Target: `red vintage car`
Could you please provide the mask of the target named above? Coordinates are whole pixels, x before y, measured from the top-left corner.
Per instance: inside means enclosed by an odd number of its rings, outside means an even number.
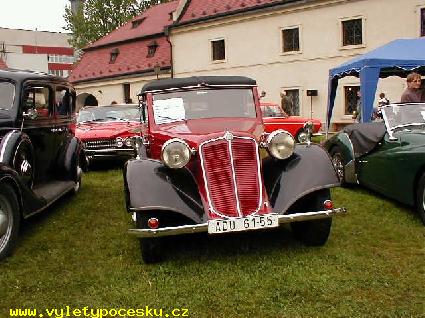
[[[98,160],[126,160],[135,156],[135,152],[132,143],[131,137],[140,134],[140,112],[137,104],[129,104],[119,105],[118,104],[106,106],[90,106],[82,108],[79,112],[77,120],[76,135],[83,143],[88,165]]]
[[[124,170],[124,187],[127,210],[133,215],[136,227],[129,232],[140,238],[142,257],[145,262],[155,262],[163,256],[161,243],[165,236],[199,232],[217,235],[241,231],[275,228],[289,222],[296,237],[310,245],[322,245],[328,240],[333,216],[345,212],[344,208],[334,208],[330,196],[330,188],[339,185],[339,180],[327,152],[319,145],[310,143],[296,144],[291,134],[280,129],[268,134],[264,129],[255,79],[238,76],[200,76],[198,77],[163,79],[146,84],[139,95],[141,105],[143,126],[141,135],[136,139],[137,157],[126,162]]]
[[[298,116],[289,116],[282,110],[281,106],[275,103],[267,102],[261,102],[260,105],[263,118],[263,122],[265,127],[265,131],[269,133],[279,129],[282,129],[289,132],[294,137],[297,142],[304,142],[306,139],[306,132],[304,126],[307,122],[311,122],[313,125],[313,133],[318,133],[321,127],[321,122],[317,119],[309,119]]]

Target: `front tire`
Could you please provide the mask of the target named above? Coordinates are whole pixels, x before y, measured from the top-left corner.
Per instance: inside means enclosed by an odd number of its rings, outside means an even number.
[[[419,215],[423,224],[425,225],[425,172],[420,178],[418,184],[418,186],[416,196],[416,208],[417,212]]]
[[[139,240],[141,252],[141,256],[144,263],[149,264],[156,263],[162,260],[161,249],[161,238],[140,238]],[[151,216],[147,212],[143,213],[139,211],[136,215],[136,224],[137,228],[142,229],[146,229],[148,228],[147,224],[148,220]]]
[[[300,241],[309,246],[320,246],[324,245],[327,241],[329,236],[332,223],[332,217],[328,218],[308,221],[294,222],[290,224],[295,237]],[[302,212],[310,212],[324,210],[323,202],[330,199],[330,193],[329,189],[323,189],[325,190],[320,190],[313,193],[304,198],[305,202],[302,206]]]
[[[10,255],[17,241],[20,224],[20,217],[18,201],[15,192],[12,187],[6,184],[0,184],[0,260]]]

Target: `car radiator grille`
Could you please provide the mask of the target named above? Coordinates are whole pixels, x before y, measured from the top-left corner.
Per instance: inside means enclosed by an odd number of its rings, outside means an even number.
[[[115,148],[115,141],[113,140],[108,140],[107,139],[103,140],[89,141],[84,142],[84,145],[86,149],[96,150],[99,149],[106,149]]]
[[[223,137],[209,141],[203,143],[200,148],[200,153],[207,193],[211,210],[217,214],[224,216],[235,217],[249,215],[258,211],[261,204],[262,192],[261,177],[259,174],[259,158],[257,144],[254,139],[242,137],[234,137],[230,140],[227,140]]]

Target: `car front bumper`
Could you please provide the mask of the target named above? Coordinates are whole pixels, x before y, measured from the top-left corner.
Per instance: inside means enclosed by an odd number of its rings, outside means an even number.
[[[128,233],[141,238],[170,236],[184,234],[199,233],[208,231],[208,223],[200,223],[202,224],[188,225],[179,226],[173,227],[168,227],[156,229],[130,229]],[[347,212],[345,208],[335,208],[335,209],[311,212],[306,212],[283,215],[278,215],[279,226],[285,224],[294,222],[314,220],[327,218],[338,215],[344,214]]]
[[[106,160],[110,159],[129,158],[135,157],[135,153],[134,149],[130,148],[118,149],[120,148],[110,148],[106,149],[98,149],[94,150],[90,149],[85,149],[85,153],[87,158],[89,161],[94,160],[102,160],[102,159]]]

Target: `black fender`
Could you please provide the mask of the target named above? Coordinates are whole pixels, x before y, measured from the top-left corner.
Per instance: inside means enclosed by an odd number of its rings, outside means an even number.
[[[32,187],[34,176],[34,150],[30,139],[28,135],[18,130],[12,130],[5,135],[1,140],[0,145],[0,162],[14,169],[20,177],[22,182],[30,188]],[[25,157],[22,157],[23,153]]]
[[[133,159],[126,162],[123,170],[126,205],[129,212],[153,211],[167,211],[174,212],[191,220],[195,223],[200,223],[205,221],[203,204],[199,192],[198,187],[191,173],[187,168],[175,169],[171,169],[166,167],[159,161],[148,159]]]
[[[8,165],[0,162],[0,183],[6,183],[10,185],[14,190],[16,194],[19,204],[20,212],[23,218],[25,218],[32,213],[41,209],[47,204],[46,200],[38,197],[34,193],[27,185],[23,183],[17,171]]]
[[[67,142],[62,145],[57,161],[57,165],[59,169],[63,175],[62,175],[64,179],[78,181],[78,174],[77,167],[85,164],[85,159],[82,159],[82,154],[84,157],[84,153],[82,153],[82,146],[81,142],[78,138],[74,137],[68,139]]]
[[[308,194],[316,191],[322,189],[334,187],[340,185],[338,178],[329,156],[325,149],[316,144],[300,144],[296,146],[293,156],[285,160],[278,160],[269,156],[263,160],[263,174],[265,187],[269,197],[270,203],[275,213],[282,214],[289,212],[292,205],[299,200]]]

